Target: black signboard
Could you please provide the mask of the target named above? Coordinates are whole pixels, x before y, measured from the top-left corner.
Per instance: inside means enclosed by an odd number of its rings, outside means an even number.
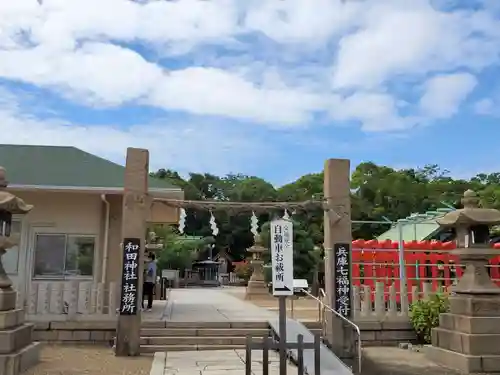
[[[140,248],[140,238],[125,238],[123,242],[123,261],[120,308],[120,315],[136,315],[139,305],[139,274]]]
[[[335,294],[335,310],[343,316],[349,319],[352,315],[352,290],[350,250],[350,244],[344,243],[336,243],[334,246],[334,256]]]

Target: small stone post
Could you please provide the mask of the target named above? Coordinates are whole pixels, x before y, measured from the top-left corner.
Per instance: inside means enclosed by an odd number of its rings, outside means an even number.
[[[489,242],[489,226],[500,224],[500,210],[479,208],[479,199],[474,191],[468,189],[464,195],[462,202],[464,208],[448,213],[442,218],[437,220],[442,227],[454,227],[456,231],[457,249],[452,252],[460,257],[460,264],[465,265],[465,271],[457,284],[452,290],[452,294],[449,298],[450,304],[450,313],[441,314],[438,328],[432,329],[432,346],[427,349],[427,354],[433,361],[466,374],[479,373],[500,373],[500,288],[491,280],[486,267],[490,258],[500,255],[500,251],[492,248]]]
[[[19,238],[11,234],[12,214],[26,214],[34,207],[27,204],[21,199],[5,191],[7,185],[5,168],[0,167],[0,375],[18,375],[39,362],[39,342],[33,342],[33,335],[34,325],[24,322],[24,309],[16,309],[16,301],[17,293],[12,287],[12,283],[4,270],[1,258],[8,249],[19,244]]]

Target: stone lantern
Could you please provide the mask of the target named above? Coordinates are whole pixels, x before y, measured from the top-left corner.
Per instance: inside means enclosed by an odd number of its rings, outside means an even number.
[[[262,256],[267,250],[262,244],[260,234],[254,234],[254,245],[247,250],[252,256],[251,264],[252,268],[252,274],[247,286],[246,295],[246,299],[257,299],[268,298],[270,295],[264,279],[263,264]]]
[[[441,314],[439,327],[432,330],[432,346],[428,348],[427,354],[433,361],[466,374],[477,373],[500,373],[500,289],[491,279],[488,273],[487,266],[490,259],[500,255],[500,251],[491,247],[489,243],[489,230],[491,226],[500,224],[500,210],[479,208],[479,199],[475,192],[467,189],[462,200],[464,208],[450,212],[436,222],[444,228],[455,228],[457,248],[451,252],[458,256],[465,269],[463,274],[456,286],[452,288],[452,293],[449,298],[450,304],[450,313]]]
[[[33,207],[14,195],[6,191],[7,184],[5,169],[0,166],[0,375],[18,375],[39,361],[39,343],[34,343],[32,338],[34,325],[24,323],[24,311],[16,308],[16,292],[12,287],[12,283],[4,269],[1,258],[10,248],[19,244],[19,236],[11,234],[12,214],[18,214],[22,215],[29,212]]]

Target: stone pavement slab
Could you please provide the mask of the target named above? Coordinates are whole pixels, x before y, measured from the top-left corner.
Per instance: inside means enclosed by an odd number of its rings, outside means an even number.
[[[245,375],[245,351],[241,350],[225,350],[221,351],[174,352],[167,353],[165,367],[163,373],[151,373],[151,375]],[[262,351],[256,351],[252,353],[252,375],[261,375],[263,371],[262,362]],[[270,352],[269,357],[270,361],[269,370],[269,375],[279,375],[279,360],[276,352]],[[298,372],[296,366],[290,363],[287,369],[287,375],[296,375]]]
[[[141,314],[141,316],[144,320],[148,320],[156,321],[161,320],[162,317],[167,306],[167,301],[163,300],[157,300],[153,301],[153,306],[151,310],[151,311],[144,310]]]
[[[222,288],[188,288],[184,289],[172,289],[168,304],[164,310],[164,314],[163,319],[168,321],[189,322],[212,322],[265,321],[276,316],[275,313],[240,299],[228,293]]]
[[[367,347],[363,349],[363,358],[362,373],[365,375],[460,375],[457,371],[439,366],[428,359],[423,352],[419,352],[412,350],[408,350],[391,347]]]

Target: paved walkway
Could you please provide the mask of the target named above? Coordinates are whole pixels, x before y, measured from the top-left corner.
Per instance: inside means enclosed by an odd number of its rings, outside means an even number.
[[[165,309],[163,318],[168,321],[189,322],[209,322],[232,321],[236,322],[245,321],[265,321],[277,315],[273,312],[237,298],[224,290],[224,288],[208,289],[210,288],[188,288],[184,289],[175,289],[171,291],[169,301]]]
[[[161,320],[168,305],[167,301],[163,300],[155,300],[152,307],[151,311],[143,311],[141,315],[142,319],[149,321],[152,320],[152,321],[156,321]]]
[[[173,352],[167,353],[156,353],[152,370],[150,375],[245,375],[245,350],[224,350],[222,351]],[[262,352],[256,351],[252,351],[252,375],[260,375],[263,373],[262,360]],[[279,375],[279,360],[276,352],[269,352],[269,375]],[[293,364],[289,364],[287,371],[287,375],[293,375],[297,374],[297,369]]]
[[[277,314],[236,297],[223,288],[186,288],[186,289],[172,289],[168,302],[164,305],[163,320],[174,322],[224,322],[265,321],[274,318]],[[155,353],[151,375],[245,375],[245,350],[210,350],[208,351],[195,351],[183,352]],[[262,374],[262,351],[252,351],[252,374]],[[270,360],[269,375],[279,375],[279,364],[277,356],[274,352],[269,352]],[[290,365],[289,375],[297,374],[296,366]],[[156,309],[152,315],[157,315]],[[162,305],[157,301],[158,306]]]

